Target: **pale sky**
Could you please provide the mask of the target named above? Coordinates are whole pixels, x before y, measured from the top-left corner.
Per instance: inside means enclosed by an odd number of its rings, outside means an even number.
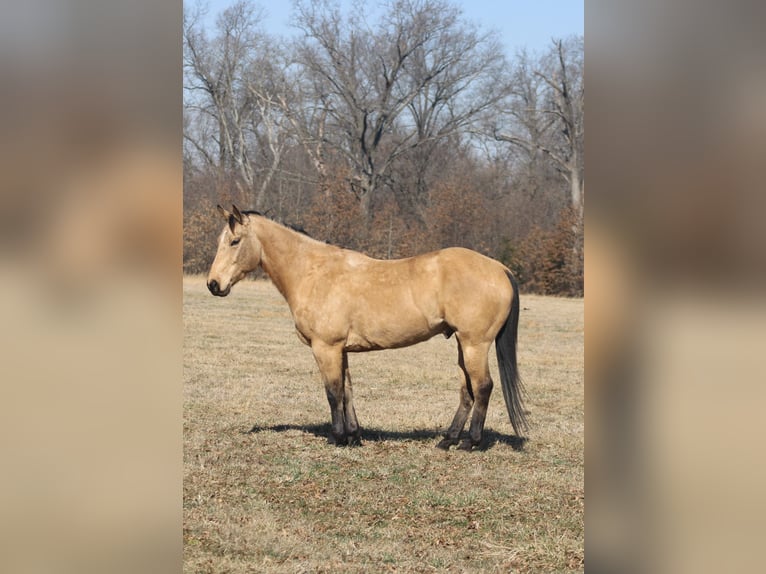
[[[549,47],[551,38],[561,38],[574,34],[584,34],[584,0],[457,0],[456,4],[462,7],[465,17],[477,23],[485,30],[495,30],[499,33],[508,54],[512,56],[517,49],[524,47],[531,51],[543,51]],[[289,0],[263,0],[255,2],[264,8],[267,14],[266,28],[271,34],[288,35],[294,32],[289,23],[293,3]],[[208,0],[210,22],[224,8],[232,4],[235,0]],[[347,4],[351,0],[341,0],[341,4]]]

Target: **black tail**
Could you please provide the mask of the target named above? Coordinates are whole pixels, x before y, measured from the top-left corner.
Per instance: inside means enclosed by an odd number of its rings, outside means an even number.
[[[520,305],[517,282],[511,273],[507,273],[513,289],[513,295],[511,309],[505,323],[496,337],[496,350],[502,389],[510,420],[516,435],[523,438],[523,432],[529,428],[525,415],[522,397],[524,390],[517,367],[516,347]]]

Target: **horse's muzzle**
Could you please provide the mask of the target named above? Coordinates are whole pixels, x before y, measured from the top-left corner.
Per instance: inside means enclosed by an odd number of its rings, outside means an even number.
[[[224,290],[221,290],[220,286],[216,280],[212,280],[207,283],[208,290],[214,295],[222,297],[227,295],[230,291],[230,287],[228,287]]]

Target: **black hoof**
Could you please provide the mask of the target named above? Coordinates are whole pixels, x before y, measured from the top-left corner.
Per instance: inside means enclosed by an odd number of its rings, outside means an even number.
[[[331,435],[328,439],[328,443],[339,447],[348,446],[348,440],[346,436],[342,436],[338,437],[338,436]]]
[[[471,452],[474,448],[475,445],[471,439],[464,439],[457,448],[459,449],[457,450],[462,450],[467,452]]]
[[[361,447],[362,445],[361,436],[358,434],[354,434],[349,436],[348,442],[348,446],[355,447]]]
[[[457,441],[449,438],[445,438],[440,441],[435,447],[443,450],[448,451],[450,447],[458,443],[457,442]]]

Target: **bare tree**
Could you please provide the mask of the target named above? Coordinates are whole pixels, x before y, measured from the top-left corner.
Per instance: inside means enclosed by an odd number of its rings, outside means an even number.
[[[235,175],[237,184],[256,208],[262,208],[268,186],[279,167],[290,133],[285,127],[285,59],[277,44],[258,27],[263,12],[249,2],[239,1],[223,11],[216,20],[215,35],[210,39],[201,24],[199,9],[184,13],[184,54],[186,99],[184,112],[195,120],[187,122],[184,134],[185,142],[210,168]]]
[[[291,122],[287,111],[293,107],[293,101],[289,96],[291,91],[289,87],[290,78],[288,74],[289,62],[274,41],[262,46],[250,65],[244,82],[252,107],[250,128],[256,143],[255,165],[253,169],[260,176],[255,195],[254,205],[256,209],[264,209],[267,190],[278,172],[282,163],[283,156],[291,140]]]
[[[533,61],[524,51],[518,55],[514,76],[514,89],[509,102],[504,111],[509,121],[507,126],[493,125],[493,135],[497,140],[511,143],[524,149],[531,157],[541,154],[551,162],[568,184],[571,207],[582,222],[584,206],[584,95],[583,68],[583,37],[574,37],[567,40],[554,40],[552,49],[541,58]]]
[[[494,111],[497,104],[508,95],[510,88],[510,74],[502,47],[493,33],[481,33],[474,26],[459,24],[459,11],[442,14],[442,33],[435,34],[415,52],[407,70],[407,78],[411,86],[421,86],[409,105],[407,120],[416,130],[415,143],[409,157],[413,165],[416,178],[414,183],[406,182],[409,191],[404,195],[422,209],[428,192],[428,174],[445,168],[441,162],[435,161],[434,154],[440,145],[447,143],[450,148],[460,147],[461,136],[475,131],[475,126]]]
[[[245,70],[256,47],[256,38],[254,33],[256,14],[251,5],[243,1],[233,5],[218,16],[216,23],[217,34],[211,41],[199,23],[199,12],[192,14],[186,13],[184,24],[184,60],[187,91],[192,93],[187,98],[187,110],[194,110],[198,115],[198,121],[206,118],[214,123],[217,132],[204,139],[197,139],[187,132],[186,140],[209,162],[221,168],[234,170],[249,188],[253,183],[252,167],[248,157],[247,128],[252,111],[247,90],[242,81]],[[216,143],[217,149],[211,149],[210,142]]]
[[[474,27],[461,22],[459,9],[445,0],[396,0],[386,5],[387,11],[374,27],[366,22],[363,3],[356,4],[357,11],[344,19],[338,8],[324,0],[297,0],[295,24],[306,34],[297,47],[297,57],[311,85],[325,121],[318,124],[325,132],[311,139],[323,142],[347,162],[353,174],[350,187],[360,200],[363,213],[369,218],[374,197],[383,184],[388,184],[392,166],[400,157],[414,149],[455,134],[500,97],[491,79],[503,63],[499,46],[490,35],[480,35]]]

